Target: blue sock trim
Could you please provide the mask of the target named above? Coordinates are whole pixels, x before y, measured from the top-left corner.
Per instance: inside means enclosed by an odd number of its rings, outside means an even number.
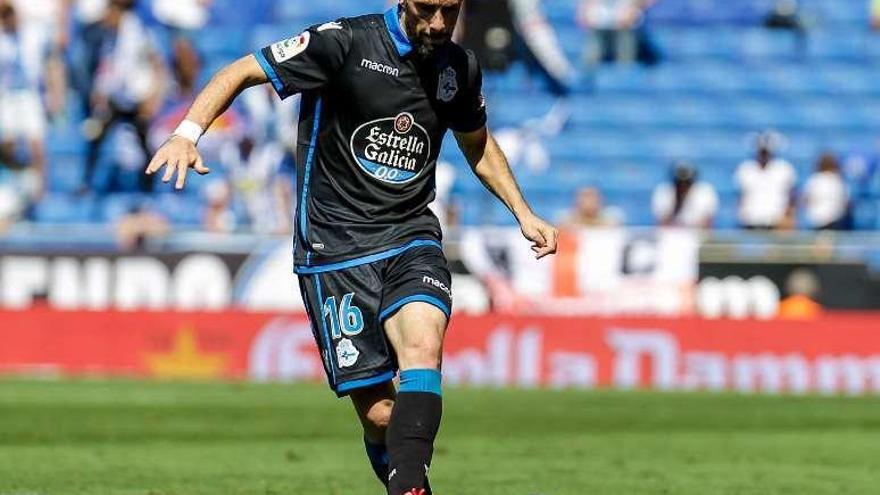
[[[400,385],[399,392],[424,392],[433,393],[442,397],[441,382],[441,374],[438,370],[430,369],[412,369],[406,370],[400,372]]]

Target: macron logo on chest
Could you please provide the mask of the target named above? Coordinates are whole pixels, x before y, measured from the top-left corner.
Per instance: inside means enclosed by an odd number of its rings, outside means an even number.
[[[395,77],[399,77],[399,68],[394,67],[363,58],[361,62],[360,66],[369,70]]]

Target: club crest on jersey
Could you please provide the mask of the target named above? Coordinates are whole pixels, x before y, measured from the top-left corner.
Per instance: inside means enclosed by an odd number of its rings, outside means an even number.
[[[407,113],[402,113],[396,117],[394,127],[395,125],[395,131],[401,134],[407,134],[412,128],[414,120],[411,114]]]
[[[440,73],[437,94],[437,99],[443,102],[448,103],[453,100],[458,91],[457,72],[451,66],[446,68]]]
[[[311,35],[308,30],[297,36],[281,41],[271,45],[271,50],[273,54],[274,58],[277,63],[281,63],[287,61],[305,51],[309,43]]]
[[[350,339],[344,338],[336,345],[336,351],[338,363],[340,368],[344,368],[352,366],[356,363],[359,357],[360,353]]]
[[[379,181],[392,184],[403,184],[416,179],[426,167],[431,153],[431,140],[425,128],[418,124],[412,114],[404,112],[394,117],[379,119],[364,124],[357,128],[352,136],[350,144],[351,151],[356,162],[365,173]]]
[[[339,30],[343,29],[342,23],[337,22],[330,22],[323,24],[317,28],[317,32],[321,32],[329,30]]]

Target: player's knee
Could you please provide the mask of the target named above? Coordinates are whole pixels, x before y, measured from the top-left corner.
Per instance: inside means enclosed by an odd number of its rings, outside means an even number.
[[[389,425],[394,402],[389,400],[385,400],[376,403],[367,413],[366,416],[367,423],[369,427],[373,432],[381,434],[383,436]]]
[[[442,341],[439,337],[427,335],[423,338],[414,339],[406,343],[400,351],[399,360],[402,369],[422,368],[427,369],[439,369],[442,352]]]

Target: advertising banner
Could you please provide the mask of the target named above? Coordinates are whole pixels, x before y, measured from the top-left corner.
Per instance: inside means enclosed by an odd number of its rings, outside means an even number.
[[[807,296],[822,307],[833,310],[880,310],[880,280],[864,262],[827,262],[823,263],[726,261],[726,262],[700,262],[700,280],[697,288],[699,313],[704,316],[738,317],[742,316],[771,317],[779,314],[779,304],[793,295]]]
[[[446,384],[471,386],[699,390],[775,393],[880,394],[880,314],[827,314],[813,321],[700,320],[696,319],[603,319],[572,317],[457,316],[453,318],[446,342],[443,373]],[[206,313],[56,311],[45,307],[27,310],[0,312],[0,373],[62,375],[90,374],[168,379],[240,379],[258,381],[324,381],[322,365],[305,316],[249,313],[235,311]]]
[[[234,249],[218,243],[215,250],[174,250],[145,254],[108,253],[104,252],[24,253],[0,253],[0,308],[22,309],[41,304],[63,310],[152,310],[217,311],[233,309],[260,311],[301,311],[303,307],[296,279],[292,271],[291,241],[270,239],[251,249]]]
[[[560,232],[558,255],[537,261],[517,228],[475,228],[463,230],[460,250],[464,263],[489,289],[496,312],[524,314],[595,316],[625,315],[678,316],[693,314],[700,241],[698,232],[679,229],[668,229],[645,231],[613,228],[601,229],[565,230]]]

